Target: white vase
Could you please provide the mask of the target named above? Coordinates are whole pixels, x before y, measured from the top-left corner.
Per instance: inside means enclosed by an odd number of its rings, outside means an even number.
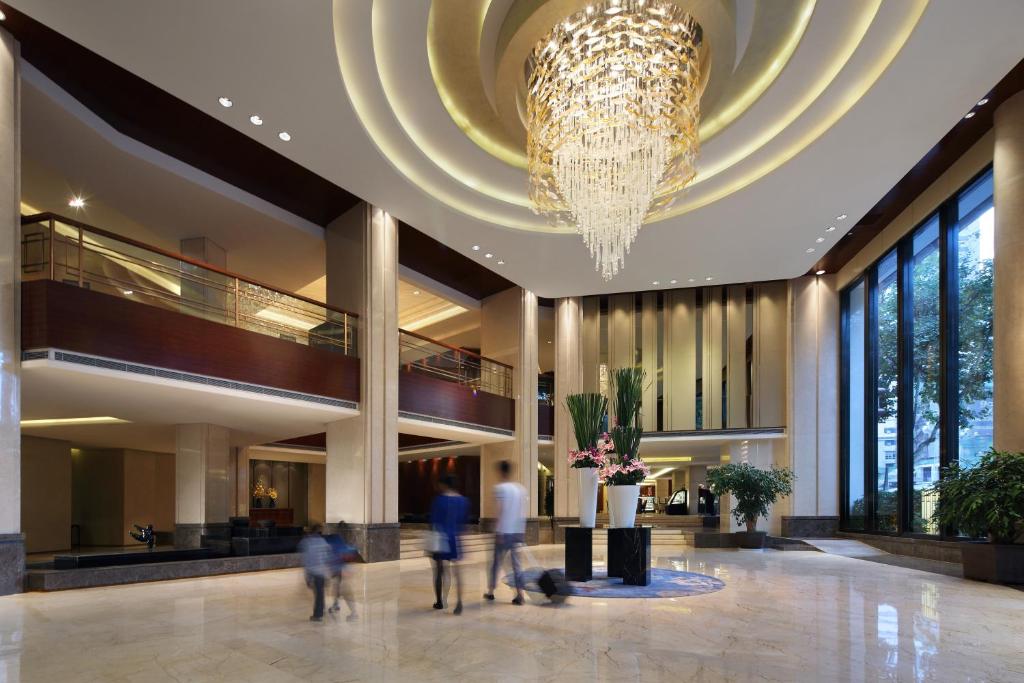
[[[579,525],[584,528],[594,528],[596,523],[597,500],[599,479],[598,474],[598,468],[590,467],[588,468],[577,468],[579,480]]]
[[[606,492],[609,502],[610,526],[614,528],[632,528],[635,524],[635,519],[640,490],[640,485],[606,485]]]

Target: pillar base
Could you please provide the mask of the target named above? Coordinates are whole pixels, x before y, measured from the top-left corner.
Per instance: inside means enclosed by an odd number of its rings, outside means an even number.
[[[398,560],[400,556],[400,525],[396,523],[382,523],[360,524],[345,523],[341,525],[333,524],[327,525],[329,531],[340,534],[347,544],[354,546],[363,562],[371,563]]]
[[[211,538],[230,539],[230,526],[228,522],[223,523],[181,523],[175,524],[174,537],[174,546],[180,548],[197,548],[202,547],[202,537],[206,536]]]
[[[565,529],[568,526],[579,526],[579,515],[574,516],[558,517],[552,517],[551,522],[553,529],[553,543],[557,544],[561,544],[565,543],[565,538],[566,534]]]
[[[811,538],[829,538],[837,536],[839,521],[839,516],[783,516],[781,520],[781,533],[782,537]]]
[[[0,595],[5,595],[22,592],[25,569],[25,548],[24,535],[20,533],[0,534]]]

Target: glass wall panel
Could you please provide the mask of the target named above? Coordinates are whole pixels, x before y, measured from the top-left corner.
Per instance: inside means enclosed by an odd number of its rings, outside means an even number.
[[[863,281],[846,292],[846,307],[847,315],[846,328],[847,362],[845,382],[846,422],[843,427],[846,431],[847,519],[849,528],[857,530],[864,529],[866,516],[864,475],[865,469],[865,424],[864,420],[865,392],[865,328],[866,322],[865,285]]]
[[[958,459],[963,466],[971,466],[992,444],[992,409],[993,383],[992,360],[993,337],[992,320],[994,225],[991,178],[991,173],[961,195],[958,212],[960,221],[956,228],[958,309],[957,313],[958,389]]]
[[[880,262],[877,268],[877,285],[874,302],[876,313],[875,327],[872,331],[877,355],[876,382],[876,416],[875,507],[876,529],[882,531],[897,531],[898,454],[897,441],[899,348],[898,343],[898,279],[897,254],[894,250]]]
[[[941,366],[940,321],[940,263],[939,220],[937,215],[914,233],[912,244],[911,271],[912,321],[912,368],[911,373],[912,417],[912,501],[911,530],[917,533],[937,533],[938,529],[929,520],[935,505],[935,495],[929,491],[939,475],[940,461],[940,388]]]

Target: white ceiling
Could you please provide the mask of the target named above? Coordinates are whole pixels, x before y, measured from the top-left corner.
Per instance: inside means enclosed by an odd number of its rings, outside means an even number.
[[[789,63],[762,98],[702,149],[702,176],[681,202],[705,205],[645,227],[628,258],[625,271],[610,283],[601,282],[577,236],[524,231],[507,226],[538,220],[527,209],[497,201],[448,176],[416,146],[389,108],[415,92],[415,122],[424,136],[455,130],[435,91],[422,87],[430,75],[425,39],[429,0],[310,0],[288,3],[271,0],[185,0],[174,3],[141,3],[119,0],[71,3],[61,0],[20,0],[11,4],[51,27],[480,262],[486,250],[506,260],[499,273],[545,297],[643,289],[712,276],[717,283],[794,277],[803,273],[843,234],[822,232],[838,213],[850,214],[847,226],[873,206],[981,96],[1024,56],[1018,28],[1024,21],[1024,3],[1014,0],[967,2],[910,0],[881,3],[820,0]],[[706,173],[745,149],[798,101],[859,26],[864,34],[822,91],[785,127],[737,163],[712,177]],[[474,174],[511,192],[525,192],[525,178],[480,150],[464,149],[460,158]],[[259,113],[267,124],[257,128],[247,122],[250,113]],[[236,106],[224,110],[216,99],[230,95]],[[293,134],[289,144],[276,139],[281,128]],[[392,87],[386,94],[381,86],[382,74]]]
[[[211,423],[230,428],[232,446],[243,446],[271,442],[323,432],[327,423],[355,415],[357,411],[183,382],[154,378],[47,360],[31,360],[22,363],[22,420],[94,417],[112,417],[129,421],[123,424],[22,427],[23,434],[67,440],[77,445],[93,447],[124,447],[164,452],[174,452],[175,424]]]

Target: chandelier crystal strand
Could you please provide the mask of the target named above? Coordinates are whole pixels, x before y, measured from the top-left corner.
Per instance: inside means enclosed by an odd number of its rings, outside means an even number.
[[[700,26],[674,3],[666,1],[605,0],[557,25],[531,54],[527,102],[527,147],[531,198],[536,212],[546,214],[554,225],[574,225],[606,281],[616,275],[647,216],[669,205],[676,194],[694,178],[698,141],[700,84],[699,51],[702,38]]]

